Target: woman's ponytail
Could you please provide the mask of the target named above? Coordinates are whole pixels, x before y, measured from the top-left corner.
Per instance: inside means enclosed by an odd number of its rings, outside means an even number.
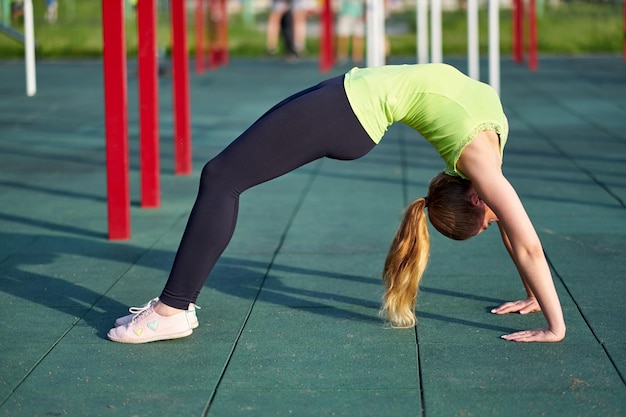
[[[385,262],[382,278],[386,289],[380,314],[386,315],[393,328],[410,328],[416,325],[415,306],[419,283],[428,263],[430,244],[425,209],[427,200],[422,197],[413,201],[406,209],[400,226],[393,240]]]
[[[465,240],[477,234],[482,228],[485,210],[484,205],[474,204],[471,197],[474,192],[471,181],[441,173],[429,183],[428,198],[415,199],[406,209],[400,226],[393,240],[384,265],[383,278],[385,289],[381,314],[386,316],[393,327],[404,328],[412,327],[416,324],[415,307],[419,284],[428,263],[430,244],[425,208],[428,207],[428,216],[433,227],[447,237],[457,240]]]

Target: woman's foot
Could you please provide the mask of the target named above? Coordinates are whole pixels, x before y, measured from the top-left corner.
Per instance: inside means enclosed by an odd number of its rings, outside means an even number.
[[[107,336],[110,340],[122,343],[145,343],[162,340],[167,340],[185,337],[191,334],[193,331],[189,322],[187,311],[175,309],[157,301],[151,300],[146,308],[142,311],[134,316],[129,323],[114,328],[109,331]]]
[[[126,325],[131,322],[134,317],[142,312],[146,309],[151,305],[156,305],[160,298],[156,297],[151,300],[147,303],[139,307],[132,307],[128,309],[131,314],[116,319],[115,323],[115,327]],[[189,323],[192,329],[198,328],[199,324],[196,313],[196,309],[200,309],[200,307],[195,305],[196,304],[191,303],[186,311],[188,316]]]

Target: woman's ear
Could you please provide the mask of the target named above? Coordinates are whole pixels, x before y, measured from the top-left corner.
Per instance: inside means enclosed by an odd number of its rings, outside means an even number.
[[[483,203],[483,202],[478,195],[476,191],[472,188],[470,192],[470,202],[475,206],[479,206],[485,203]]]

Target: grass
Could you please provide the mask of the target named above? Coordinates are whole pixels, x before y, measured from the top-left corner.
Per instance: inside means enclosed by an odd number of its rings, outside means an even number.
[[[621,53],[623,38],[622,5],[618,2],[587,3],[569,2],[556,6],[546,6],[542,9],[538,20],[539,46],[540,53],[573,55],[590,54]],[[102,52],[101,11],[101,0],[87,0],[60,2],[59,21],[55,24],[48,24],[43,18],[46,0],[34,0],[36,38],[38,47],[37,52],[38,58],[67,58],[100,57]],[[265,34],[263,29],[266,15],[258,14],[254,25],[245,24],[240,15],[232,15],[229,28],[229,47],[231,56],[257,56],[265,53]],[[416,55],[415,25],[415,10],[406,10],[400,13],[393,14],[387,22],[389,26],[406,28],[404,33],[390,35],[391,55],[399,56]],[[464,11],[452,11],[443,13],[443,55],[466,55],[466,17]],[[0,33],[0,59],[24,57],[23,45]],[[501,51],[505,54],[510,51],[511,37],[511,15],[509,10],[502,10],[500,16],[500,29]],[[169,43],[169,16],[167,11],[160,11],[158,22],[158,45],[167,50]],[[129,56],[135,56],[137,49],[136,28],[132,11],[129,11],[126,28],[127,50]],[[487,9],[482,7],[479,15],[480,27],[481,53],[487,53]],[[191,14],[188,19],[189,27],[189,48],[194,49],[193,20]],[[316,54],[319,41],[311,35],[307,47],[311,54]],[[16,30],[23,30],[22,22],[17,21],[12,24]]]

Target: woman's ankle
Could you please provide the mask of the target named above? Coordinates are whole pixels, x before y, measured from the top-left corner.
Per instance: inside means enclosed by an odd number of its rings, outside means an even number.
[[[153,310],[158,314],[166,317],[174,315],[184,311],[184,310],[174,308],[160,301],[158,301]]]

